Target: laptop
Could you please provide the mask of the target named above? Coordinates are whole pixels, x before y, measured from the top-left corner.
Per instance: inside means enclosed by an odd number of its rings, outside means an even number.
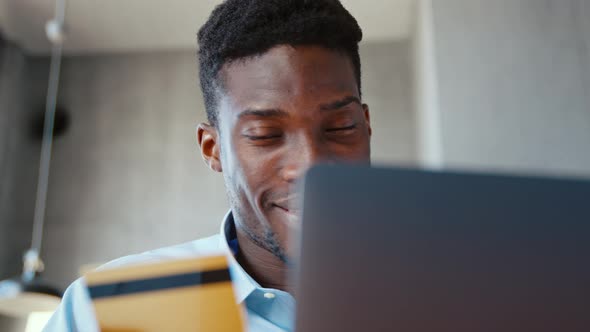
[[[310,170],[304,180],[303,212],[295,274],[295,293],[297,300],[296,332],[331,331],[536,331],[590,331],[590,180],[550,178],[343,166],[320,166]]]

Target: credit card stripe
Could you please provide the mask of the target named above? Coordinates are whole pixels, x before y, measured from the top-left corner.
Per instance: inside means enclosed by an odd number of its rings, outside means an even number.
[[[203,285],[214,283],[231,281],[230,274],[228,269],[215,270],[196,272],[142,279],[131,280],[106,284],[89,286],[89,292],[92,299],[127,295],[144,292],[157,291],[176,288]]]

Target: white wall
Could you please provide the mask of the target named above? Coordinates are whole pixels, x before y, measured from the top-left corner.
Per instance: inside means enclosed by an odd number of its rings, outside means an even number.
[[[433,2],[433,20],[439,83],[442,140],[445,164],[452,167],[497,168],[524,171],[577,174],[590,174],[590,2],[586,0],[437,0]]]
[[[432,169],[439,169],[444,165],[442,136],[441,131],[438,74],[436,59],[435,33],[433,23],[432,0],[417,0],[415,6],[415,24],[413,28],[412,48],[413,64],[414,98],[416,121],[416,129],[415,133],[417,142],[418,159],[421,167]]]

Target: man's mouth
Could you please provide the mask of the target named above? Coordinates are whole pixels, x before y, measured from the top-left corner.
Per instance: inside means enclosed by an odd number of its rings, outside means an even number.
[[[289,214],[297,216],[299,215],[299,211],[290,207],[290,206],[282,204],[276,204],[276,203],[272,205],[283,211]]]

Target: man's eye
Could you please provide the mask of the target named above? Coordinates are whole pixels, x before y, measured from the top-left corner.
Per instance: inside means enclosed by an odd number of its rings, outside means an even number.
[[[353,130],[356,129],[357,125],[355,123],[354,125],[346,126],[347,127],[342,127],[328,128],[327,131],[329,133],[345,133]]]
[[[272,141],[281,138],[283,134],[283,132],[277,128],[273,127],[261,126],[256,127],[252,127],[247,129],[242,132],[242,136],[247,139],[251,141],[259,141],[263,142],[268,141]]]
[[[281,137],[281,135],[258,135],[260,136],[254,135],[245,135],[243,136],[253,141],[260,141],[276,139]]]

